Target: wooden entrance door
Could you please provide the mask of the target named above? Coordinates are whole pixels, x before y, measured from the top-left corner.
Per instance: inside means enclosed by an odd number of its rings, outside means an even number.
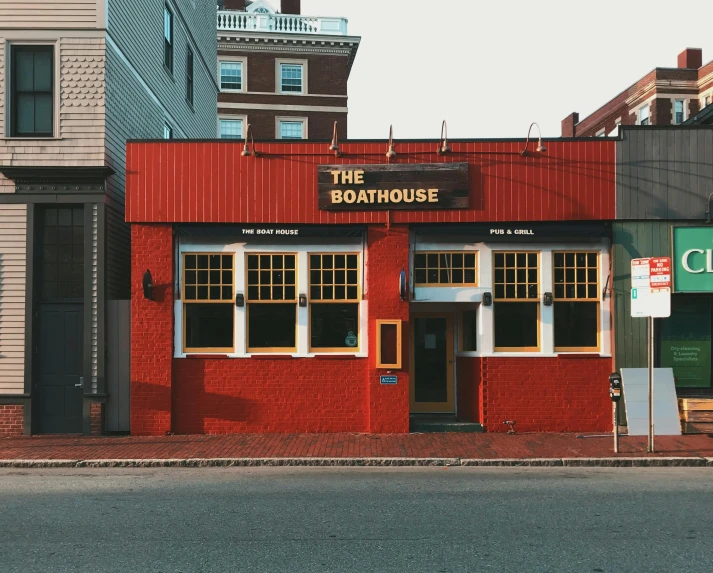
[[[454,359],[452,315],[444,313],[411,314],[411,334],[410,403],[411,411],[417,413],[454,413]]]

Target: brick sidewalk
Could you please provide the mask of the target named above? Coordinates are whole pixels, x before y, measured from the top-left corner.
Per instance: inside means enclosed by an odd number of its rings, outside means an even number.
[[[260,458],[294,458],[309,457],[332,458],[459,458],[463,459],[534,458],[613,458],[613,437],[579,437],[575,434],[485,434],[481,433],[383,434],[377,435],[340,433],[336,434],[277,434],[183,435],[159,437],[90,437],[40,436],[13,438],[0,438],[0,460],[121,459]],[[656,437],[656,456],[699,457],[713,457],[713,435],[688,435],[679,437]],[[622,436],[620,440],[620,457],[646,457],[646,438]]]

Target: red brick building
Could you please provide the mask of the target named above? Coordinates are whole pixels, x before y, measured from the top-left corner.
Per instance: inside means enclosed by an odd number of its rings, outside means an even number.
[[[547,151],[536,151],[521,140],[456,140],[444,154],[436,141],[400,141],[389,159],[385,141],[350,141],[342,144],[337,158],[324,143],[261,143],[245,157],[242,143],[173,141],[130,142],[127,147],[127,219],[132,229],[131,429],[133,434],[263,432],[407,432],[412,417],[425,412],[482,424],[486,431],[506,431],[511,421],[519,431],[604,431],[612,428],[607,376],[611,371],[610,222],[614,217],[614,141],[587,140],[546,141]]]
[[[677,125],[683,123],[713,102],[713,61],[702,65],[702,49],[688,48],[679,54],[676,68],[656,68],[582,120],[577,112],[573,112],[562,121],[562,137],[582,137],[616,135],[620,125]]]
[[[222,138],[243,139],[250,124],[255,139],[331,139],[335,120],[342,138],[347,137],[347,82],[360,41],[359,37],[347,35],[347,18],[335,17],[314,17],[301,14],[301,0],[281,0],[279,11],[266,0],[224,0],[222,9],[218,11],[218,76],[220,87],[218,98],[218,136]]]

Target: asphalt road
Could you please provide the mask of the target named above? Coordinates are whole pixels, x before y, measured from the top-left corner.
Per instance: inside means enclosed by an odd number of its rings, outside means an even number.
[[[434,573],[467,571],[528,572],[713,572],[713,470],[704,468],[602,469],[525,468],[458,468],[333,468],[21,470],[0,470],[0,569],[1,573],[72,572],[302,572],[401,571]]]

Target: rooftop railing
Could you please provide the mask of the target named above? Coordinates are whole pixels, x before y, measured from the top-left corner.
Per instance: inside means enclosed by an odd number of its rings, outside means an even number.
[[[223,10],[217,12],[217,30],[222,31],[270,32],[289,34],[338,35],[347,36],[347,19],[332,17],[312,17],[300,15],[281,14],[248,13],[237,11]]]

